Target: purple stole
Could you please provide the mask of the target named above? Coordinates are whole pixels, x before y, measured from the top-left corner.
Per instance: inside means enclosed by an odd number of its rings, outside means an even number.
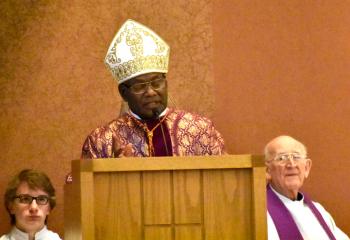
[[[159,126],[154,130],[153,135],[152,141],[153,143],[155,156],[172,156],[172,147],[170,135],[168,128],[165,122],[166,120],[162,122],[160,126]],[[147,125],[148,129],[152,129],[159,123],[159,119],[150,120],[146,120],[145,122]]]
[[[269,185],[267,185],[267,205],[268,211],[275,225],[280,239],[283,240],[304,240],[291,214],[287,208],[279,198],[273,191]],[[322,216],[313,203],[304,193],[304,201],[308,206],[311,210],[331,240],[336,240],[336,239],[327,225]]]

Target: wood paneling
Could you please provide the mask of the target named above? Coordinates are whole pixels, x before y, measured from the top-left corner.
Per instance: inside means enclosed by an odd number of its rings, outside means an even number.
[[[172,231],[171,227],[167,226],[147,226],[145,229],[145,236],[144,240],[157,240],[155,239],[164,240],[172,240]]]
[[[251,170],[240,169],[239,171],[233,170],[207,170],[203,172],[204,210],[204,226],[207,239],[221,239],[225,240],[234,239],[242,239],[242,235],[247,239],[252,239],[252,221],[250,213],[251,213],[252,196],[251,189]]]
[[[201,223],[202,219],[202,213],[201,204],[202,206],[201,197],[201,176],[200,171],[190,170],[186,171],[178,171],[174,172],[174,178],[173,182],[174,188],[174,224],[197,223]]]
[[[155,172],[145,172],[143,175],[143,195],[144,199],[143,203],[144,215],[144,223],[148,225],[155,224],[171,224],[171,187],[170,183],[171,181],[170,176],[171,176],[169,171],[157,171]]]
[[[194,226],[188,225],[186,226],[176,226],[175,229],[175,240],[202,240],[202,226]]]
[[[65,238],[72,240],[79,239],[75,231],[81,231],[83,239],[99,240],[112,239],[137,239],[144,240],[163,239],[176,240],[189,239],[193,240],[238,239],[250,239],[261,240],[266,238],[265,181],[261,179],[264,173],[264,164],[261,157],[253,157],[249,155],[223,156],[160,158],[150,158],[146,161],[135,158],[119,160],[109,159],[103,159],[88,161],[73,161],[73,168],[81,172],[74,171],[74,183],[66,186],[66,192],[73,195],[66,195],[66,233]],[[70,204],[73,197],[80,200],[80,206]],[[72,229],[71,223],[80,225],[81,229]],[[162,161],[160,170],[156,170],[158,162]],[[132,163],[133,167],[126,167],[127,162]],[[80,217],[69,218],[73,214]]]
[[[142,212],[140,207],[141,203],[140,180],[140,173],[137,172],[123,173],[122,172],[118,174],[106,173],[99,173],[95,174],[94,188],[95,188],[94,200],[95,213],[101,213],[96,215],[95,233],[96,239],[113,239],[118,240],[141,239]]]

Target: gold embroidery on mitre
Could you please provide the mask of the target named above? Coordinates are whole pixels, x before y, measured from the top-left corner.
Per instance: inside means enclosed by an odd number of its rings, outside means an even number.
[[[132,20],[127,20],[120,29],[113,40],[107,53],[105,60],[106,65],[116,79],[121,83],[131,78],[145,73],[154,72],[161,72],[165,73],[168,71],[169,47],[157,34],[150,29]]]

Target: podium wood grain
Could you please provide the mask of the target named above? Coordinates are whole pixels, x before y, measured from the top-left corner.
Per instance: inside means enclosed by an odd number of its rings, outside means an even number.
[[[65,239],[74,240],[98,240],[102,239],[121,240],[135,239],[146,240],[179,240],[254,239],[258,240],[266,239],[265,169],[262,157],[249,155],[226,155],[224,156],[172,157],[83,160],[73,160],[72,165],[73,183],[65,186]]]

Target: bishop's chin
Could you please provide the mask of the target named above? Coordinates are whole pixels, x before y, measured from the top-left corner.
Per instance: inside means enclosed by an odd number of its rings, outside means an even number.
[[[141,118],[145,120],[155,119],[158,118],[158,115],[151,110],[148,111],[141,114],[143,115],[140,115]]]

